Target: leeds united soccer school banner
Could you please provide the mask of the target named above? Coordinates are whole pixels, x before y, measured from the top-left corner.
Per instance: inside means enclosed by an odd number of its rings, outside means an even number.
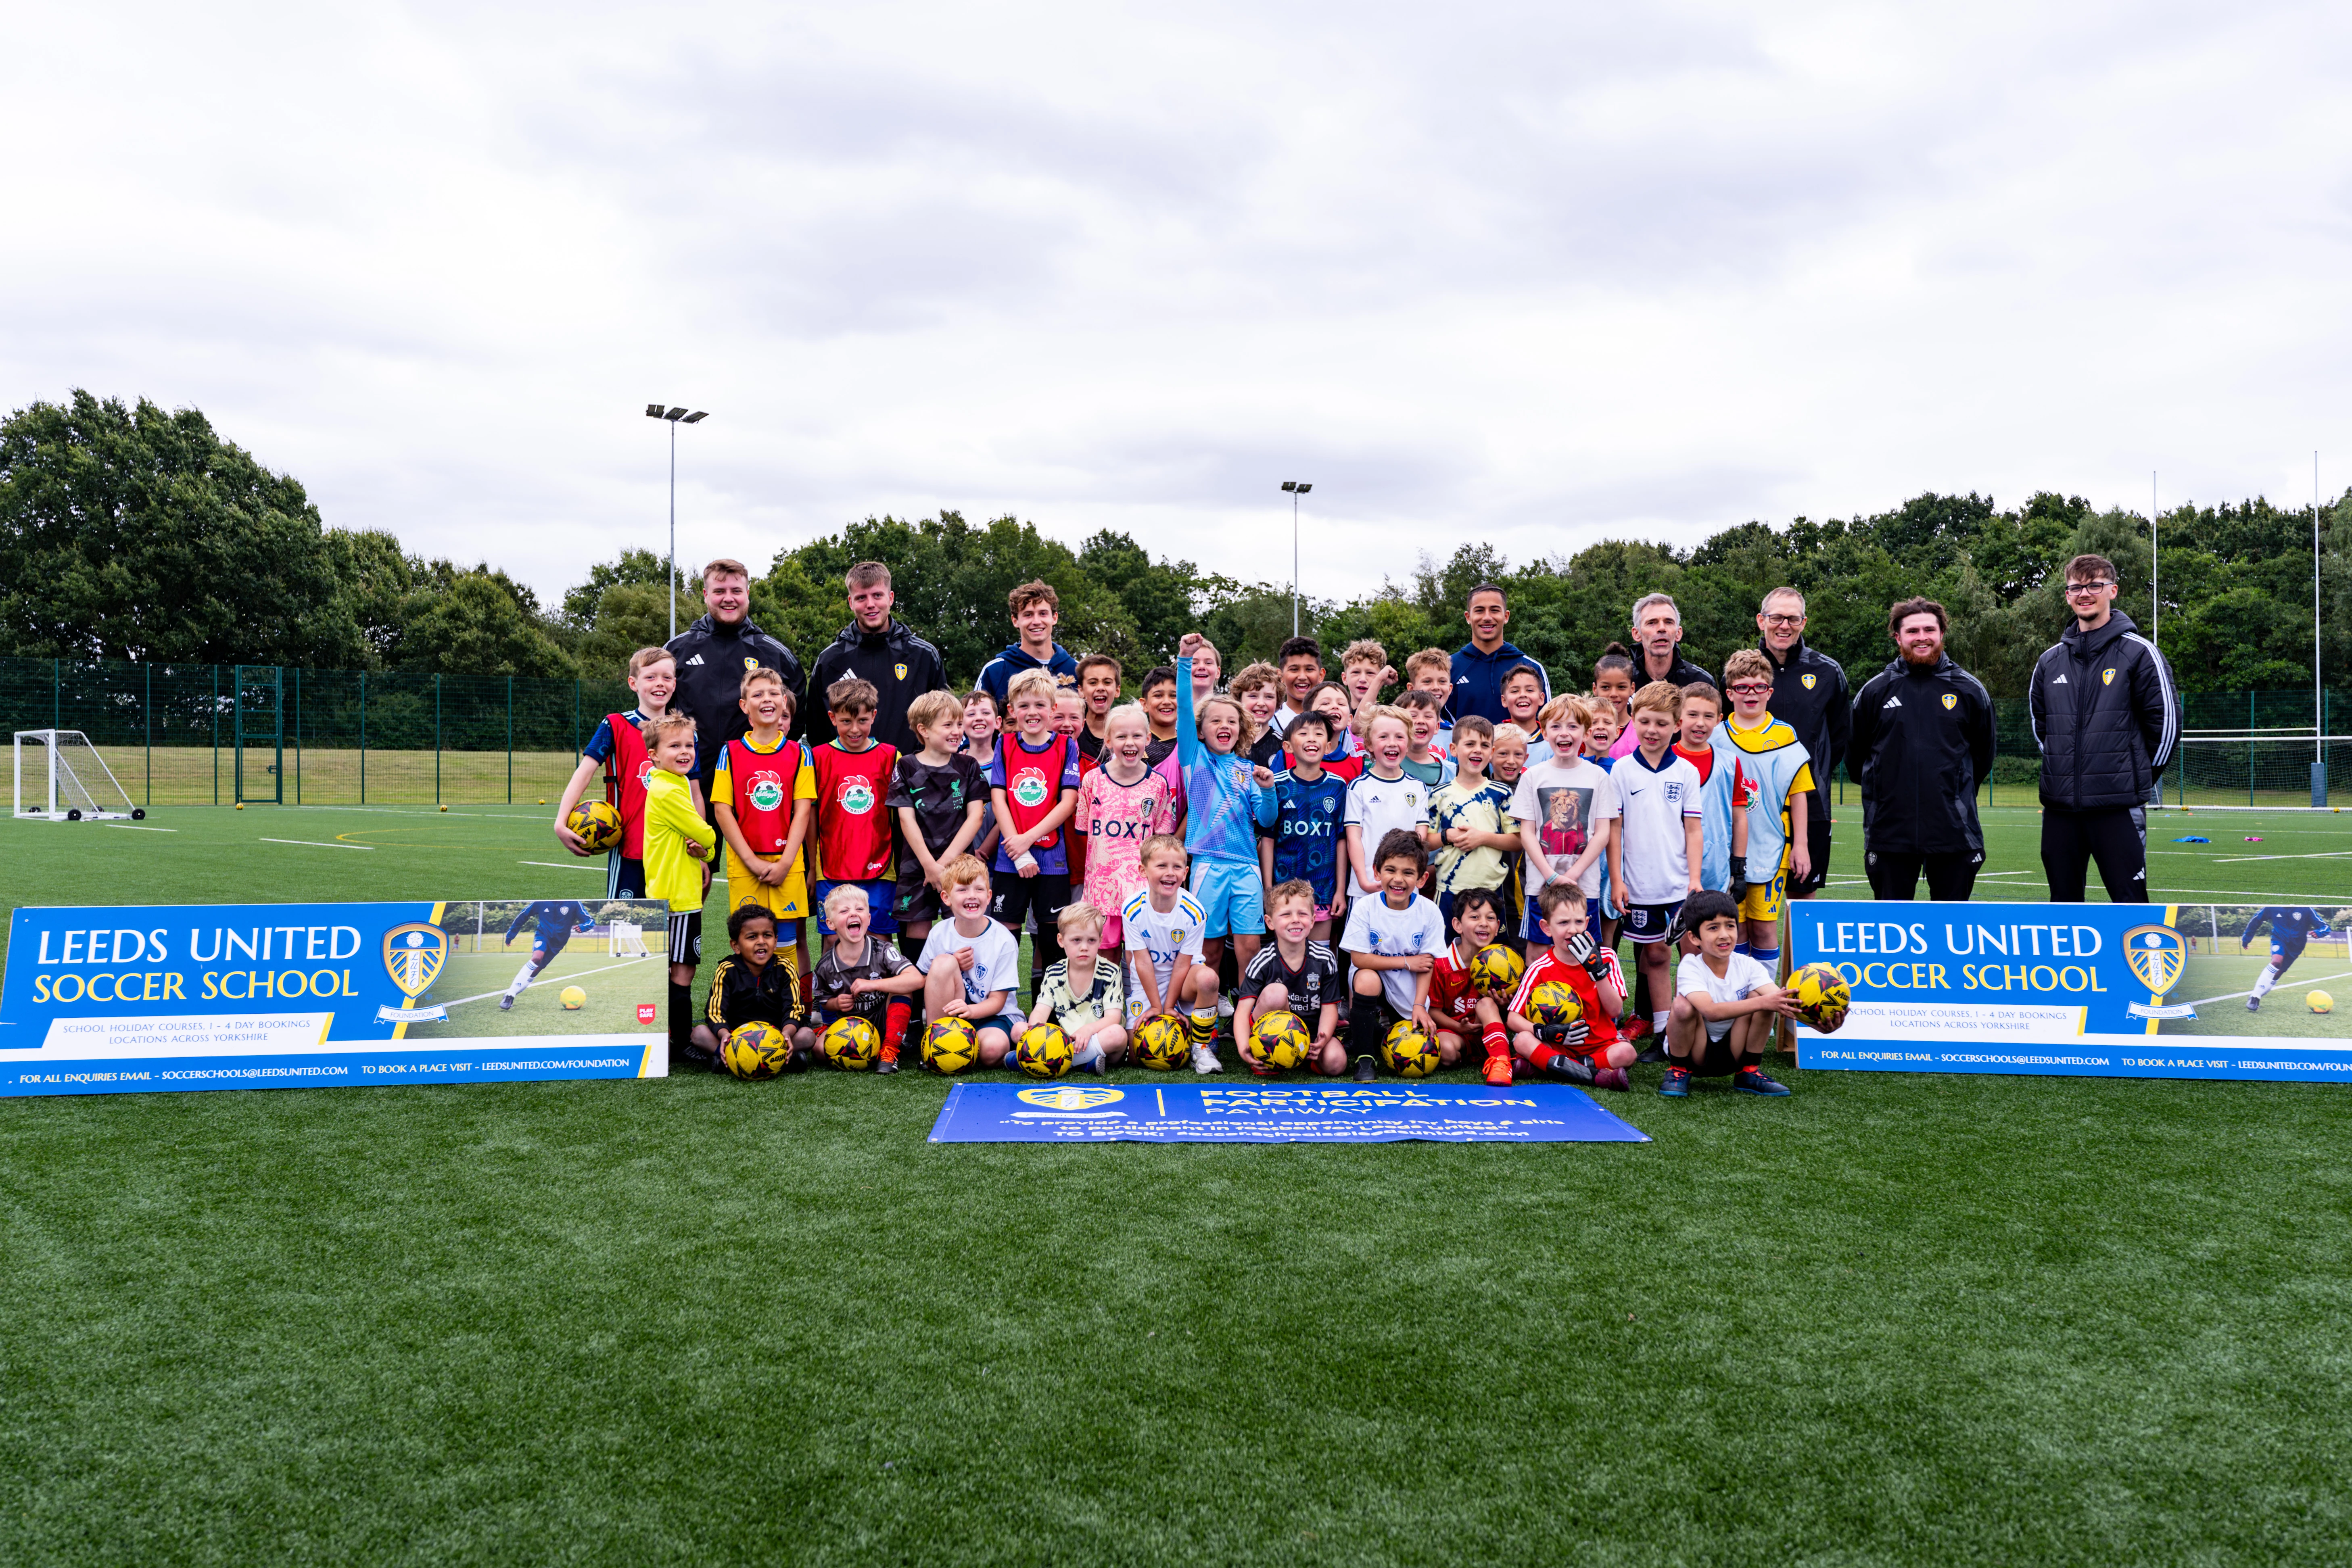
[[[1807,1068],[2352,1081],[2352,1017],[2334,1010],[2332,990],[2352,987],[2346,938],[2352,906],[1814,902],[1792,905],[1794,963],[1833,964],[1853,988],[1853,1011],[1833,1036],[1799,1028],[1801,1064]]]
[[[666,1072],[664,910],[655,903],[572,900],[299,905],[17,909],[14,913],[0,1006],[0,1096],[551,1079],[662,1077]]]

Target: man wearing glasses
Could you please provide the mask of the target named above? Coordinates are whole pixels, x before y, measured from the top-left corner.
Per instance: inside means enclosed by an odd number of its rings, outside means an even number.
[[[2178,742],[2181,705],[2168,665],[2128,616],[2112,607],[2119,588],[2115,565],[2101,555],[2080,555],[2064,568],[2065,595],[2074,623],[2036,662],[2028,695],[2035,740],[2043,753],[2039,790],[2043,808],[2042,853],[2052,901],[2083,901],[2088,866],[2095,859],[2110,899],[2114,902],[2147,902],[2144,808]]]
[[[1852,729],[1852,701],[1847,678],[1840,663],[1803,641],[1808,609],[1803,595],[1791,586],[1773,589],[1762,599],[1756,620],[1761,635],[1759,647],[1773,667],[1773,688],[1769,707],[1774,717],[1788,724],[1806,749],[1816,787],[1810,793],[1802,831],[1809,849],[1810,873],[1791,877],[1787,894],[1792,900],[1809,900],[1826,884],[1831,851],[1831,782],[1848,752]]]

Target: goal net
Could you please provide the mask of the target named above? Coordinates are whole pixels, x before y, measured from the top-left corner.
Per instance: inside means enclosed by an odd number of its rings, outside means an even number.
[[[144,809],[134,807],[100,753],[81,731],[37,730],[14,732],[14,816],[57,820],[143,818]]]
[[[610,926],[611,946],[610,951],[614,956],[630,958],[649,957],[650,953],[643,940],[641,927],[631,922],[615,921]]]
[[[2306,726],[2300,731],[2256,731],[2191,733],[2182,737],[2161,784],[2162,805],[2200,808],[2286,809],[2352,804],[2352,737],[2317,736]]]

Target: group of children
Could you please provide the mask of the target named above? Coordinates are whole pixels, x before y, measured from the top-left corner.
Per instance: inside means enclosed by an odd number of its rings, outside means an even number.
[[[1775,982],[1784,878],[1806,852],[1787,832],[1813,784],[1803,746],[1768,710],[1773,670],[1754,649],[1727,661],[1730,717],[1713,685],[1635,684],[1633,661],[1612,647],[1586,694],[1549,696],[1542,670],[1524,664],[1501,682],[1507,721],[1448,717],[1450,656],[1430,648],[1409,657],[1401,686],[1378,644],[1351,644],[1333,681],[1313,638],[1296,637],[1221,689],[1215,648],[1193,633],[1122,702],[1124,671],[1105,655],[1013,675],[1003,694],[928,692],[908,707],[913,752],[874,740],[876,686],[845,679],[822,694],[836,738],[814,746],[791,739],[793,700],[776,671],[748,669],[740,698],[749,731],[717,755],[707,814],[693,782],[693,721],[667,710],[677,673],[666,649],[641,649],[628,673],[638,708],[601,724],[558,810],[558,838],[586,854],[569,816],[603,766],[624,826],[608,889],[667,902],[673,1063],[708,1067],[731,1030],[756,1018],[789,1031],[805,1062],[830,1022],[863,1016],[881,1038],[877,1071],[895,1071],[919,1019],[971,1022],[982,1066],[998,1066],[1034,1025],[1059,1025],[1081,1069],[1108,1072],[1156,1016],[1181,1023],[1195,1071],[1217,1073],[1223,1016],[1243,1066],[1264,1074],[1251,1030],[1269,1012],[1289,1011],[1307,1026],[1311,1071],[1370,1079],[1388,1032],[1405,1022],[1428,1034],[1445,1065],[1481,1057],[1489,1084],[1526,1072],[1621,1090],[1635,1060],[1664,1060],[1666,1095],[1687,1094],[1692,1073],[1727,1073],[1747,1093],[1786,1094],[1760,1068],[1774,1020],[1790,1010]],[[712,866],[724,866],[730,947],[698,1016],[690,1000]],[[1497,943],[1527,957],[1517,987],[1482,985],[1473,960]],[[1565,985],[1578,999],[1571,1024],[1531,1005],[1540,987]],[[1020,935],[1034,928],[1028,1007],[1020,1005]],[[1622,936],[1638,955],[1631,988],[1616,955]],[[804,923],[814,918],[824,945],[812,969]]]

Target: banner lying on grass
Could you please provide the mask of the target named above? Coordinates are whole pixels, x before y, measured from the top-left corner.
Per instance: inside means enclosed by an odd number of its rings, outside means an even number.
[[[334,1085],[665,1076],[663,906],[643,902],[570,900],[299,905],[17,909],[13,916],[5,984],[0,984],[0,1096]],[[502,1005],[524,963],[541,960],[529,985]]]
[[[2352,1081],[2352,1015],[2336,1013],[2328,986],[2352,987],[2346,934],[2352,906],[1817,902],[1792,905],[1794,963],[1830,963],[1845,977],[1854,998],[1850,1016],[1833,1036],[1799,1028],[1800,1061],[1805,1068]]]
[[[1412,1140],[1481,1142],[1648,1142],[1645,1134],[1601,1109],[1580,1090],[1554,1083],[1499,1089],[1479,1085],[1382,1084],[1211,1085],[1145,1081],[1119,1085],[960,1083],[951,1088],[929,1142],[1388,1142]]]

